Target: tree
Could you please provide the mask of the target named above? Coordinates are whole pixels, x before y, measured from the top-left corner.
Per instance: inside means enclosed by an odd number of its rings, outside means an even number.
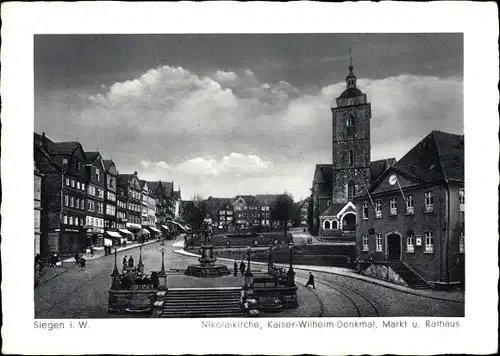
[[[195,194],[192,199],[192,200],[187,203],[184,209],[184,220],[190,224],[194,232],[201,232],[202,223],[209,211],[206,203],[200,195]]]
[[[279,221],[284,227],[284,232],[286,237],[288,230],[288,222],[293,219],[294,213],[294,203],[293,198],[291,194],[286,192],[282,195],[281,195],[271,204],[270,213],[271,220],[275,221]]]
[[[307,214],[307,220],[308,228],[309,232],[313,235],[315,235],[314,230],[313,208],[313,197],[311,196],[309,200]]]

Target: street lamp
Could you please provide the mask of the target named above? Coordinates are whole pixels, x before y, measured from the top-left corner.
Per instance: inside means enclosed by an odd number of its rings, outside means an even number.
[[[289,243],[290,262],[289,268],[287,274],[287,285],[290,286],[295,286],[294,278],[295,274],[294,270],[293,269],[293,264],[292,255],[293,243]]]
[[[252,285],[253,273],[252,275],[250,262],[251,252],[252,251],[249,245],[247,248],[248,263],[248,267],[245,273],[245,287],[246,289],[250,289]]]
[[[112,279],[112,283],[111,288],[115,290],[120,289],[121,284],[119,278],[120,274],[118,270],[117,263],[117,249],[115,245],[114,250],[114,267],[113,271],[111,275]]]
[[[160,271],[158,275],[160,283],[159,285],[159,289],[164,290],[167,288],[167,275],[165,271],[164,257],[165,251],[165,240],[163,237],[160,241],[160,246],[159,250],[161,251],[162,259],[161,271]]]
[[[140,248],[140,252],[139,261],[137,265],[138,270],[142,273],[143,273],[144,269],[144,265],[142,261],[142,249],[143,245],[141,243]]]

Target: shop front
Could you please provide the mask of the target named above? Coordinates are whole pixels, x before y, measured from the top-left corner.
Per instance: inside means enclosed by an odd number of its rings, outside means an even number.
[[[149,230],[151,234],[150,237],[152,239],[156,239],[160,238],[162,233],[161,230],[157,229],[157,228],[152,226],[148,226],[148,230]]]
[[[136,240],[140,231],[142,228],[143,227],[139,224],[133,223],[126,223],[126,229],[130,231],[133,235],[132,240]],[[130,238],[129,239],[130,241]]]

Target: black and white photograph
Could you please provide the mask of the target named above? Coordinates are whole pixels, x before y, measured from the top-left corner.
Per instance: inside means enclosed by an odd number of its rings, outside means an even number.
[[[476,211],[466,238],[466,176],[472,171],[469,150],[482,143],[468,139],[469,127],[499,119],[480,115],[466,120],[469,90],[483,91],[466,79],[467,37],[464,31],[360,31],[354,27],[324,31],[182,31],[105,31],[34,32],[31,37],[32,73],[24,94],[32,97],[32,118],[15,118],[30,138],[22,144],[32,157],[29,165],[34,188],[32,199],[22,204],[24,212],[33,204],[34,216],[17,226],[16,235],[23,235],[23,254],[16,261],[30,266],[34,277],[24,276],[22,284],[29,285],[24,311],[33,317],[33,332],[81,332],[80,341],[105,332],[107,322],[121,338],[147,337],[147,323],[157,332],[165,325],[174,339],[175,327],[193,332],[191,340],[183,330],[183,343],[197,343],[197,333],[246,332],[253,329],[247,343],[265,333],[294,331],[305,344],[318,342],[313,336],[317,328],[325,338],[341,333],[397,333],[461,332],[475,314],[469,306],[480,302],[469,296],[482,276],[470,273],[471,258],[482,264],[480,240],[489,238],[478,227],[478,182],[467,184],[467,211]],[[2,150],[15,139],[5,134],[6,120],[2,120]],[[10,172],[7,183],[2,172],[2,193],[12,190]],[[11,221],[4,202],[1,221]],[[130,336],[118,332],[118,318]],[[394,353],[396,349],[378,347],[377,352]],[[498,235],[488,242],[493,249]],[[206,353],[218,352],[206,345]],[[480,59],[475,70],[482,72]]]

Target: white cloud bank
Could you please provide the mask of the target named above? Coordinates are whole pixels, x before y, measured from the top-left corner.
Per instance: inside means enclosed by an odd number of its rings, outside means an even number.
[[[74,105],[68,105],[67,93],[52,97],[51,107],[40,105],[36,115],[42,116],[46,131],[55,136],[65,137],[77,130],[90,141],[89,146],[99,147],[104,156],[112,155],[118,167],[139,167],[152,174],[168,172],[182,181],[188,181],[190,176],[211,177],[211,195],[233,195],[240,192],[240,187],[250,184],[256,194],[261,190],[263,177],[269,181],[276,181],[276,175],[284,178],[273,186],[281,184],[284,190],[296,178],[295,174],[303,174],[292,192],[299,197],[307,195],[315,163],[327,163],[331,161],[331,108],[335,98],[346,88],[343,82],[324,87],[298,88],[284,80],[274,83],[262,81],[249,69],[238,71],[216,71],[203,75],[181,67],[162,66],[148,71],[135,79],[111,85],[106,92],[89,94],[86,104],[76,110]],[[399,158],[419,140],[434,129],[458,133],[463,133],[463,80],[455,77],[440,78],[409,75],[402,75],[376,80],[358,79],[358,87],[366,93],[372,105],[372,160],[391,156]],[[67,132],[54,131],[53,117],[67,116],[71,125],[56,128]],[[307,166],[307,170],[284,169],[284,167]],[[229,175],[236,177],[231,183],[225,178]]]

